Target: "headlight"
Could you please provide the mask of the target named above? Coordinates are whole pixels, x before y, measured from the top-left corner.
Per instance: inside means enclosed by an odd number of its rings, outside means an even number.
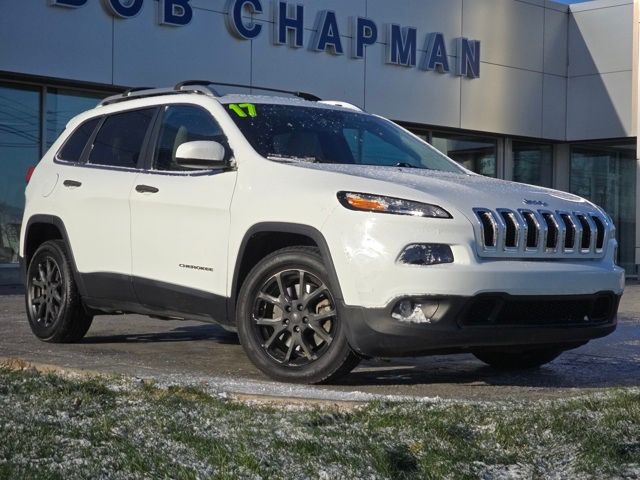
[[[413,201],[390,197],[362,193],[348,192],[339,192],[337,196],[341,204],[346,208],[351,210],[392,214],[434,218],[450,219],[452,217],[450,213],[438,206]]]

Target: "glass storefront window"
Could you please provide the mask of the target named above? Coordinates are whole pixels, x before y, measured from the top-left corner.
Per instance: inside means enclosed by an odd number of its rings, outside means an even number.
[[[41,156],[41,151],[50,147],[73,116],[95,106],[97,102],[109,94],[93,93],[66,89],[48,88],[2,82],[0,86],[0,267],[15,266],[18,261],[20,230],[24,205],[25,175],[29,167],[37,164]],[[5,282],[14,283],[18,278],[9,272],[17,269],[3,268],[0,272],[0,285]],[[43,133],[41,104],[45,93],[46,113]]]
[[[513,179],[517,182],[547,187],[552,187],[553,153],[553,149],[552,145],[539,144],[526,142],[514,141],[512,145],[513,159],[514,164]]]
[[[450,134],[446,134],[434,132],[432,138],[432,145],[440,151],[448,156],[468,169],[483,175],[493,177],[497,177],[497,143],[496,139],[463,135]]]
[[[91,108],[95,107],[97,103],[105,97],[105,94],[100,94],[85,92],[81,92],[65,89],[47,88],[46,105],[46,149],[50,147],[62,132],[70,119],[76,115]]]
[[[636,180],[636,145],[633,141],[608,144],[594,144],[574,145],[571,150],[571,165],[570,188],[571,192],[586,198],[603,208],[612,217],[617,229],[616,235],[619,243],[618,254],[618,263],[627,270],[627,274],[635,274],[635,238]]]
[[[40,156],[40,89],[0,83],[0,264],[9,264],[18,262],[20,228],[24,204],[25,175],[28,167],[36,164]]]

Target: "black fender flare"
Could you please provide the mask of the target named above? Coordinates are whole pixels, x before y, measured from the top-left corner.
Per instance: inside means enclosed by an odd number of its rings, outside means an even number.
[[[69,258],[71,262],[71,267],[77,288],[81,296],[86,296],[86,289],[81,275],[79,274],[65,225],[62,219],[54,215],[42,214],[37,214],[30,217],[25,228],[25,237],[23,241],[26,256],[26,247],[30,230],[31,227],[35,224],[46,224],[55,226],[60,231],[62,238],[66,245]],[[26,286],[26,272],[28,268],[28,264],[31,259],[29,258],[24,258],[22,263],[23,267],[23,278]]]
[[[228,319],[231,324],[235,324],[235,316],[237,296],[240,288],[239,279],[240,268],[245,252],[247,245],[252,237],[259,233],[289,233],[308,237],[315,242],[319,249],[329,274],[330,280],[335,289],[334,296],[339,303],[342,303],[343,299],[342,291],[328,244],[323,234],[316,228],[308,225],[302,224],[283,222],[262,222],[253,225],[246,232],[242,240],[236,257],[231,289],[230,296],[228,300]]]

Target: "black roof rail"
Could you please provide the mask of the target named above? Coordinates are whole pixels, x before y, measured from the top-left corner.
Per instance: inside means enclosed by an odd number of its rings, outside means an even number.
[[[270,92],[290,94],[308,101],[313,101],[315,102],[323,100],[319,97],[309,93],[297,91],[293,91],[281,89],[277,89],[268,87],[261,87],[253,85],[240,84],[197,80],[189,80],[178,83],[175,87],[175,90],[180,90],[185,87],[197,85],[207,86],[215,96],[221,96],[216,90],[208,87],[212,85],[214,86],[231,87],[242,88],[260,90]]]
[[[175,85],[174,90],[178,91],[185,90],[189,90],[185,87],[199,86],[203,86],[207,88],[214,96],[218,97],[222,96],[214,89],[209,86],[215,84],[207,80],[188,80],[179,83]]]
[[[233,87],[260,90],[270,92],[289,94],[308,101],[319,102],[321,98],[309,93],[279,89],[231,83],[214,82],[203,80],[189,80],[178,83],[172,88],[159,88],[137,87],[131,88],[119,94],[114,95],[104,99],[99,105],[104,106],[135,99],[139,99],[163,95],[187,93],[197,93],[217,97],[223,96],[211,86]]]
[[[134,87],[126,90],[120,95],[123,97],[128,97],[132,95],[133,93],[146,90],[151,90],[156,88],[154,87]]]
[[[105,106],[127,101],[137,99],[147,98],[157,96],[187,93],[197,93],[212,96],[217,96],[210,88],[199,85],[195,85],[192,87],[186,87],[180,90],[177,90],[173,88],[156,88],[152,89],[142,88],[135,88],[128,90],[123,93],[114,95],[106,98],[98,105],[100,106]]]

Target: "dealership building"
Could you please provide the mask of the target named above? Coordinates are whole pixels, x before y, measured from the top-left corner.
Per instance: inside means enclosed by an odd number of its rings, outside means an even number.
[[[172,85],[184,80],[195,79],[309,92],[325,99],[343,100],[402,124],[466,167],[484,175],[560,189],[586,197],[606,209],[615,222],[620,246],[617,259],[631,277],[637,275],[640,261],[640,224],[636,193],[638,189],[637,146],[639,76],[639,0],[595,0],[570,6],[543,0],[153,0],[2,0],[0,20],[0,285],[18,281],[17,269],[19,233],[24,199],[25,171],[37,162],[75,114],[92,107],[104,97],[131,87]]]

